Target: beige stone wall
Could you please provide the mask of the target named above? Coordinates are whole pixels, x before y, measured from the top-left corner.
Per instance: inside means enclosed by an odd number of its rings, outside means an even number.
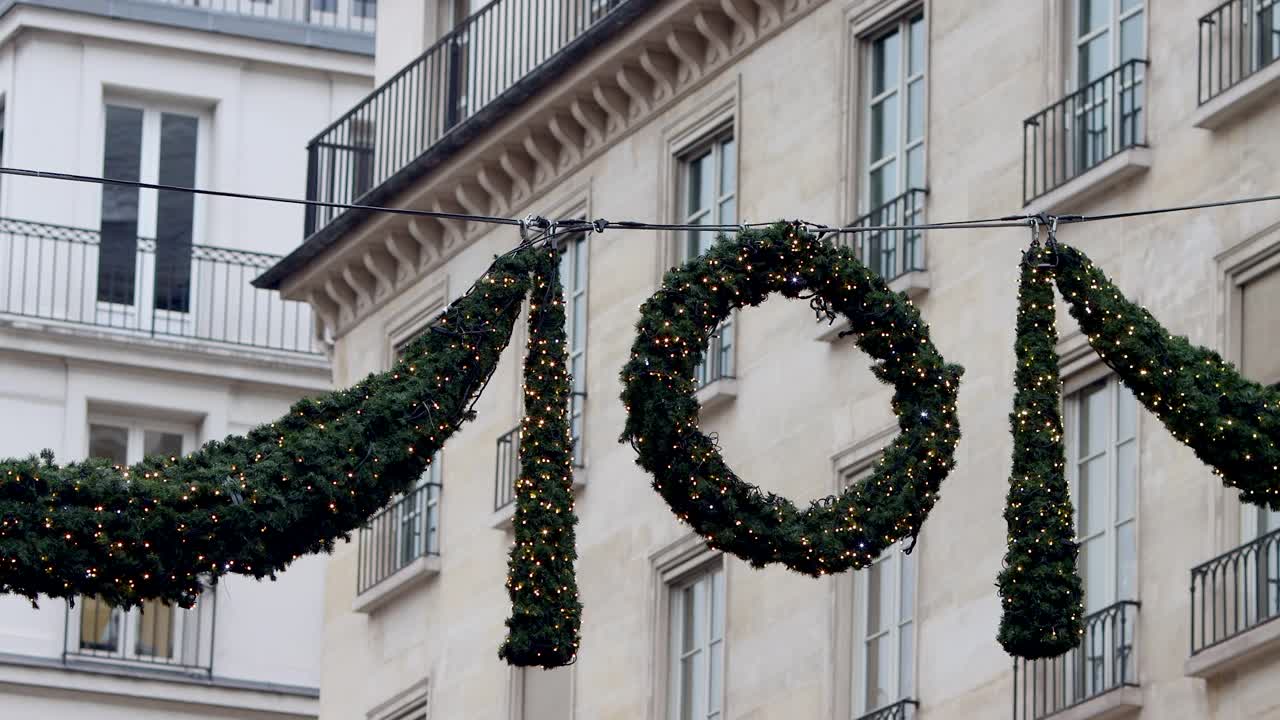
[[[994,640],[1000,608],[994,585],[1004,549],[1003,501],[1009,469],[1016,269],[1026,230],[933,231],[927,238],[930,290],[917,302],[943,354],[966,367],[959,403],[964,432],[957,463],[918,545],[917,690],[920,719],[1010,716],[1012,664]],[[512,673],[496,656],[508,607],[503,585],[508,534],[491,526],[495,439],[518,421],[519,330],[471,422],[444,449],[441,572],[372,614],[355,613],[355,545],[340,546],[327,576],[322,719],[354,718],[428,677],[432,718],[507,719]],[[834,224],[849,220],[858,197],[848,136],[858,137],[856,99],[849,92],[853,24],[890,3],[830,0],[739,60],[694,85],[662,115],[614,141],[607,150],[513,216],[586,199],[592,217],[656,219],[666,206],[670,132],[724,98],[731,98],[739,150],[739,216],[744,222],[799,217]],[[633,450],[616,442],[624,421],[617,374],[628,355],[638,306],[656,287],[670,252],[661,234],[612,230],[590,239],[590,264],[585,488],[578,495],[578,576],[585,608],[582,653],[574,669],[574,709],[577,719],[664,718],[664,706],[655,702],[656,591],[651,555],[686,535],[634,463]],[[1022,120],[1060,97],[1064,0],[957,3],[926,1],[929,40],[928,211],[934,221],[991,217],[1021,212]],[[739,315],[736,400],[704,415],[703,430],[717,432],[726,457],[746,479],[802,502],[833,491],[834,457],[892,425],[887,390],[876,384],[851,341],[817,342],[808,307],[778,300]],[[1188,568],[1239,543],[1237,504],[1188,450],[1142,410],[1139,420],[1139,659],[1143,718],[1280,718],[1270,662],[1211,684],[1183,675],[1189,649]],[[1062,209],[1089,214],[1274,192],[1280,163],[1275,101],[1217,132],[1196,128],[1196,19],[1212,7],[1206,0],[1148,3],[1150,171],[1088,202]],[[727,575],[726,718],[834,718],[849,705],[839,632],[849,624],[835,589],[850,576],[815,581],[777,569],[756,571],[729,557]],[[1280,206],[1255,206],[1063,227],[1059,237],[1088,251],[1132,298],[1146,304],[1168,328],[1206,346],[1227,350],[1226,282],[1220,253],[1273,230]],[[386,367],[388,330],[445,279],[450,299],[464,291],[494,255],[515,245],[516,232],[503,227],[477,236],[445,266],[377,309],[337,340],[334,369],[339,386]],[[1059,326],[1065,345],[1078,330],[1063,309]]]

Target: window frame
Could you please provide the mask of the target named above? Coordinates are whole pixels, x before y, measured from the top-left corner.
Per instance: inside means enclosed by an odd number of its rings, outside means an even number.
[[[910,185],[907,178],[908,156],[913,149],[920,148],[922,178],[918,189],[928,189],[929,83],[930,52],[928,16],[924,3],[913,3],[894,11],[890,17],[856,33],[858,64],[858,107],[856,124],[858,141],[857,168],[858,185],[857,216],[864,215],[916,188]],[[872,108],[892,95],[898,96],[896,141],[892,153],[878,159],[872,159]],[[877,95],[872,94],[875,65],[873,55],[876,42],[896,33],[900,36],[899,75],[893,87]],[[898,164],[893,190],[880,205],[871,206],[871,174],[890,162]],[[916,82],[922,83],[922,130],[919,139],[909,140],[909,104],[910,86]],[[911,27],[917,19],[922,23],[923,41],[922,70],[917,74],[910,73]],[[924,211],[920,206],[906,223]]]
[[[1072,499],[1075,540],[1083,546],[1089,540],[1101,539],[1106,559],[1106,571],[1102,605],[1092,608],[1086,607],[1086,614],[1099,611],[1121,601],[1139,601],[1141,570],[1140,513],[1142,476],[1141,459],[1142,414],[1136,397],[1123,385],[1115,374],[1101,366],[1071,379],[1064,387],[1062,398],[1066,460],[1065,473]],[[1078,466],[1100,457],[1107,457],[1105,518],[1103,530],[1086,538],[1080,535],[1081,497]],[[1083,393],[1101,385],[1106,395],[1107,429],[1103,440],[1105,451],[1082,458],[1079,454],[1081,440],[1079,431],[1080,405]],[[1133,513],[1125,520],[1118,517],[1119,449],[1130,442],[1134,447]],[[1133,570],[1129,581],[1133,588],[1132,597],[1121,597],[1118,554],[1119,548],[1118,536],[1121,526],[1133,525]],[[1133,435],[1126,438],[1118,438],[1118,411],[1121,392],[1129,393],[1133,404]],[[1086,603],[1090,579],[1084,566],[1078,570],[1085,585]]]
[[[732,583],[730,566],[722,552],[709,548],[701,536],[689,531],[666,546],[651,554],[652,621],[649,625],[653,633],[650,671],[652,679],[652,703],[654,717],[660,720],[679,720],[677,704],[679,700],[672,682],[673,653],[672,600],[674,590],[690,579],[713,569],[723,574],[723,627],[721,649],[720,718],[732,717],[729,703],[728,683],[731,677],[729,654],[724,650],[732,633],[732,606],[728,596]]]
[[[559,270],[565,298],[567,370],[571,375],[571,393],[568,414],[574,467],[586,468],[585,428],[585,408],[588,395],[590,316],[590,232],[576,232],[555,238],[554,245],[560,254]],[[575,313],[580,302],[582,309],[582,327],[578,328]],[[581,358],[582,373],[573,373],[575,358]],[[587,217],[586,209],[583,207],[568,217]],[[580,268],[581,278],[576,277]]]
[[[1144,14],[1141,23],[1143,31],[1142,37],[1143,59],[1149,55],[1149,38],[1150,0],[1140,0],[1136,7],[1125,10],[1120,7],[1123,0],[1110,0],[1109,15],[1103,26],[1083,34],[1079,33],[1082,4],[1090,0],[1072,0],[1066,5],[1069,16],[1066,26],[1067,34],[1067,85],[1066,92],[1070,93],[1080,89],[1090,82],[1081,77],[1080,48],[1105,32],[1110,33],[1110,41],[1108,45],[1108,69],[1103,75],[1115,70],[1122,63],[1118,61],[1122,54],[1121,26],[1127,20],[1139,14]]]
[[[724,706],[725,592],[724,566],[721,560],[717,559],[703,564],[674,580],[668,581],[667,631],[669,636],[667,712],[669,720],[679,720],[685,697],[682,668],[684,661],[705,651],[708,659],[705,665],[705,708],[694,708],[694,720],[721,720],[725,717]],[[694,612],[700,614],[705,610],[705,632],[695,639],[693,649],[685,649],[679,644],[684,635],[685,603],[689,590],[696,591],[703,582],[707,583],[704,593],[706,607],[695,608]],[[719,698],[713,696],[715,664],[709,659],[718,655],[719,661]],[[720,625],[717,637],[715,620],[717,603],[719,607]]]

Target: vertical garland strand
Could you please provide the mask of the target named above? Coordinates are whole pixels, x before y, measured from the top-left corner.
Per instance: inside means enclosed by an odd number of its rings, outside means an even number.
[[[572,487],[572,455],[568,415],[571,387],[567,366],[564,297],[559,275],[557,251],[548,248],[534,270],[530,300],[528,344],[524,370],[524,412],[520,442],[520,475],[515,484],[516,506],[513,521],[515,540],[510,555],[507,587],[513,614],[506,622],[509,631],[498,655],[513,665],[551,668],[569,664],[575,659],[580,641],[581,609],[574,572],[576,519]]]
[[[1008,531],[1006,560],[997,580],[1003,608],[998,640],[1010,655],[1031,659],[1060,655],[1078,644],[1082,632],[1083,586],[1076,569],[1078,546],[1074,539],[1073,510],[1064,472],[1063,426],[1059,409],[1061,383],[1058,370],[1053,283],[1054,267],[1048,262],[1054,251],[1033,245],[1022,264],[1016,331],[1016,394],[1010,419],[1014,443],[1012,468],[1005,512]]]

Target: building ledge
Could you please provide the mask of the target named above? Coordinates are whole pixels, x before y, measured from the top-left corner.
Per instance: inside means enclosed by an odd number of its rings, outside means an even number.
[[[736,397],[738,393],[736,378],[728,377],[723,377],[709,383],[696,391],[695,397],[703,411],[711,410],[725,405],[732,402]]]
[[[1065,709],[1050,716],[1054,720],[1116,720],[1136,714],[1143,707],[1141,688],[1130,686],[1120,686]]]
[[[1042,212],[1059,214],[1072,210],[1079,204],[1094,197],[1103,192],[1144,173],[1151,167],[1151,149],[1144,147],[1132,147],[1118,153],[1069,181],[1031,201],[1023,208],[1026,213]]]
[[[374,585],[364,592],[357,595],[352,605],[352,610],[357,613],[371,614],[407,592],[423,584],[440,573],[441,567],[440,555],[423,555]]]
[[[1196,127],[1213,131],[1221,130],[1253,111],[1268,101],[1274,101],[1274,93],[1280,89],[1280,62],[1274,62],[1198,107],[1191,117],[1191,123]]]
[[[1230,672],[1263,656],[1274,653],[1280,649],[1280,622],[1272,622],[1268,621],[1236,636],[1205,649],[1187,659],[1184,665],[1184,673],[1188,676],[1208,679]]]

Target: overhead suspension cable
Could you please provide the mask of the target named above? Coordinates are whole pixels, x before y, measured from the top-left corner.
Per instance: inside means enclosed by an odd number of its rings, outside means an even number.
[[[356,210],[521,227],[524,231],[532,227],[550,235],[562,232],[603,232],[607,229],[674,231],[738,232],[747,228],[766,227],[775,223],[714,224],[670,223],[574,219],[551,220],[532,215],[523,219],[495,216],[325,201],[218,190],[22,168],[0,167],[0,174],[105,185],[115,185],[155,190],[347,210]],[[1266,202],[1280,201],[1280,195],[1268,195],[1175,206],[1091,215],[1067,214],[1027,214],[959,221],[832,227],[797,219],[817,235],[867,233],[897,231],[1027,227],[1028,223],[1055,219],[1061,224],[1091,222]]]

